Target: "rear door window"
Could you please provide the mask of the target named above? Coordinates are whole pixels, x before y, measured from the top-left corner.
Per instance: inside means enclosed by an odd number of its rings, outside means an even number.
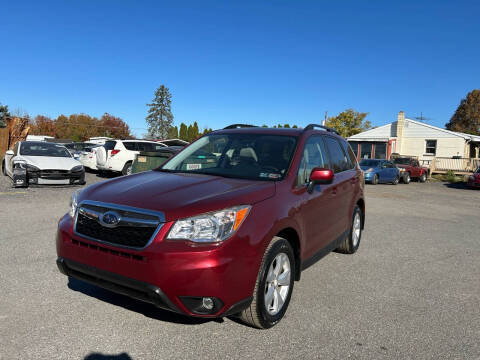
[[[324,136],[325,143],[330,159],[330,163],[331,169],[335,172],[333,173],[338,173],[350,169],[351,167],[349,163],[350,162],[345,153],[342,147],[338,141],[334,138],[329,136]]]
[[[134,151],[138,150],[137,149],[136,143],[134,142],[124,142],[123,144],[127,150]]]
[[[107,150],[112,150],[114,149],[116,145],[116,141],[106,141],[104,145],[104,148]]]

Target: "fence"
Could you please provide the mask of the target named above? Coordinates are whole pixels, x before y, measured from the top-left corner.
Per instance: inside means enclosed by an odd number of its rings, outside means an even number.
[[[439,157],[435,157],[430,164],[430,173],[442,173],[446,172],[450,170],[456,173],[461,174],[471,173],[477,169],[480,165],[480,159],[476,158],[453,158]]]

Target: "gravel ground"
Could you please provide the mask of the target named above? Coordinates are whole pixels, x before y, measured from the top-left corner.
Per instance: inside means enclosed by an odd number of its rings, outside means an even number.
[[[57,271],[54,238],[57,220],[67,211],[69,199],[74,187],[42,187],[13,190],[5,177],[0,178],[0,359],[149,359],[242,359],[246,358],[305,359],[480,359],[480,192],[440,183],[367,186],[367,223],[359,251],[353,256],[332,253],[303,273],[301,281],[296,284],[288,312],[282,322],[270,330],[262,331],[244,326],[231,319],[208,321],[192,319],[156,309],[152,306],[76,281],[70,282]],[[87,174],[87,183],[104,180],[94,174]]]

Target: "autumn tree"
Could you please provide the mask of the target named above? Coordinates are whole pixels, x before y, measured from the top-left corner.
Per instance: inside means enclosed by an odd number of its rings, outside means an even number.
[[[101,118],[98,125],[99,129],[97,131],[97,136],[104,136],[121,139],[128,139],[133,137],[131,133],[128,125],[120,118],[107,113],[104,113]]]
[[[171,111],[171,95],[168,88],[162,85],[155,91],[155,96],[151,103],[146,105],[150,107],[149,108],[146,120],[149,126],[148,131],[149,135],[154,138],[166,139],[168,136],[168,132],[172,125],[174,116]]]
[[[462,99],[459,105],[454,114],[450,120],[446,125],[446,129],[454,131],[462,132],[475,135],[480,135],[480,90],[473,90],[467,94],[466,98]]]
[[[55,122],[51,118],[41,115],[37,115],[33,120],[32,124],[31,125],[30,133],[33,135],[42,135],[55,137],[56,133]]]
[[[369,129],[371,128],[371,122],[365,119],[368,113],[363,113],[357,112],[352,109],[348,109],[335,116],[329,117],[326,122],[326,126],[330,127],[334,129],[339,132],[339,134],[345,138],[349,137]]]
[[[8,110],[8,106],[6,105],[2,105],[0,102],[0,128],[2,128],[6,127],[6,119],[11,116]]]

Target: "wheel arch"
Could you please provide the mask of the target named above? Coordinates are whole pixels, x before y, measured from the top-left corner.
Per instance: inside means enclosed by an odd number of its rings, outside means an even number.
[[[294,253],[295,259],[295,281],[299,281],[301,272],[300,239],[298,234],[296,230],[291,227],[287,227],[278,232],[276,236],[283,238],[289,242],[292,247]]]

